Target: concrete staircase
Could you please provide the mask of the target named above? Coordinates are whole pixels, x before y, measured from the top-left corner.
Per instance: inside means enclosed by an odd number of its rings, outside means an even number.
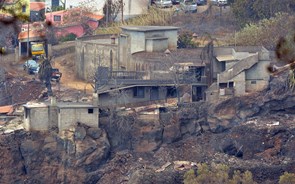
[[[258,53],[256,53],[246,58],[239,61],[230,68],[226,70],[218,75],[218,79],[219,83],[225,83],[227,82],[239,74],[243,71],[244,71],[250,68],[257,63],[258,63],[259,59],[258,58]]]

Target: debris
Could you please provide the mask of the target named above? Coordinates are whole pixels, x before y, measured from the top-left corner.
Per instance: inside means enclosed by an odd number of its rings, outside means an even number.
[[[8,129],[4,131],[4,134],[8,134],[14,132],[14,130],[10,129]]]
[[[245,123],[246,124],[252,124],[257,125],[257,119],[253,119],[255,120],[250,120]]]
[[[270,124],[267,124],[268,127],[275,126],[277,126],[281,123],[277,121],[278,122],[274,122]]]
[[[174,169],[177,170],[191,169],[192,167],[197,165],[196,163],[188,161],[175,161],[173,162],[174,164]]]
[[[166,162],[161,168],[156,170],[155,172],[160,172],[164,171],[167,167],[171,165],[171,162]]]

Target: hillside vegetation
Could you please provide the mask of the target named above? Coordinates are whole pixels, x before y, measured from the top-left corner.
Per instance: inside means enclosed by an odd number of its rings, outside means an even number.
[[[137,17],[126,20],[128,21],[120,22],[116,22],[112,23],[109,27],[105,27],[97,29],[95,33],[98,34],[117,34],[121,31],[120,27],[123,26],[160,26],[171,25],[172,19],[173,13],[174,15],[174,11],[173,9],[164,11],[160,9],[152,7],[151,7],[146,14],[143,14]]]
[[[260,20],[258,23],[249,23],[236,34],[235,38],[232,38],[230,41],[233,46],[234,43],[237,45],[260,45],[264,46],[269,49],[273,50],[275,47],[280,37],[284,37],[289,34],[290,34],[294,31],[295,23],[295,16],[285,13],[278,13],[274,17],[267,19]]]

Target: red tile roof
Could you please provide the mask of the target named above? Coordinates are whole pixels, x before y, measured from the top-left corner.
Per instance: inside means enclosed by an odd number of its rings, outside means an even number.
[[[13,114],[11,113],[15,110],[14,109],[12,105],[8,105],[6,106],[0,106],[0,114],[9,114],[7,115],[11,114]]]
[[[30,2],[30,10],[33,11],[39,11],[43,9],[45,9],[45,2]]]
[[[84,15],[86,16],[93,19],[97,20],[101,20],[104,16],[103,15],[99,15],[92,13],[88,13]]]

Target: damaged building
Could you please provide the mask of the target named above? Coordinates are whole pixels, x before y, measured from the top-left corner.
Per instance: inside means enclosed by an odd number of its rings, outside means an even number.
[[[177,49],[178,28],[169,26],[123,26],[119,35],[100,35],[79,38],[76,42],[76,53],[77,73],[78,77],[87,80],[95,81],[95,89],[99,94],[99,105],[120,105],[150,103],[154,103],[157,101],[169,101],[169,99],[178,99],[178,102],[194,102],[202,100],[212,101],[220,99],[225,99],[234,96],[238,96],[264,89],[268,84],[270,77],[266,69],[270,62],[269,52],[263,47],[213,47],[213,45],[208,45],[203,48],[189,49]]]
[[[267,70],[267,66],[269,66],[271,61],[269,51],[263,47],[256,47],[251,46],[247,47],[225,48],[214,48],[214,58],[211,63],[212,63],[212,68],[211,75],[213,79],[213,82],[206,92],[206,97],[207,101],[214,101],[220,99],[226,99],[235,96],[240,96],[249,93],[263,90],[268,86],[270,78],[270,74]]]
[[[26,130],[37,130],[41,131],[54,130],[62,131],[70,128],[76,126],[77,123],[82,123],[90,127],[99,127],[99,111],[98,107],[97,102],[94,97],[93,104],[82,103],[66,102],[56,102],[54,97],[52,98],[50,103],[28,103],[24,105],[24,126]]]

